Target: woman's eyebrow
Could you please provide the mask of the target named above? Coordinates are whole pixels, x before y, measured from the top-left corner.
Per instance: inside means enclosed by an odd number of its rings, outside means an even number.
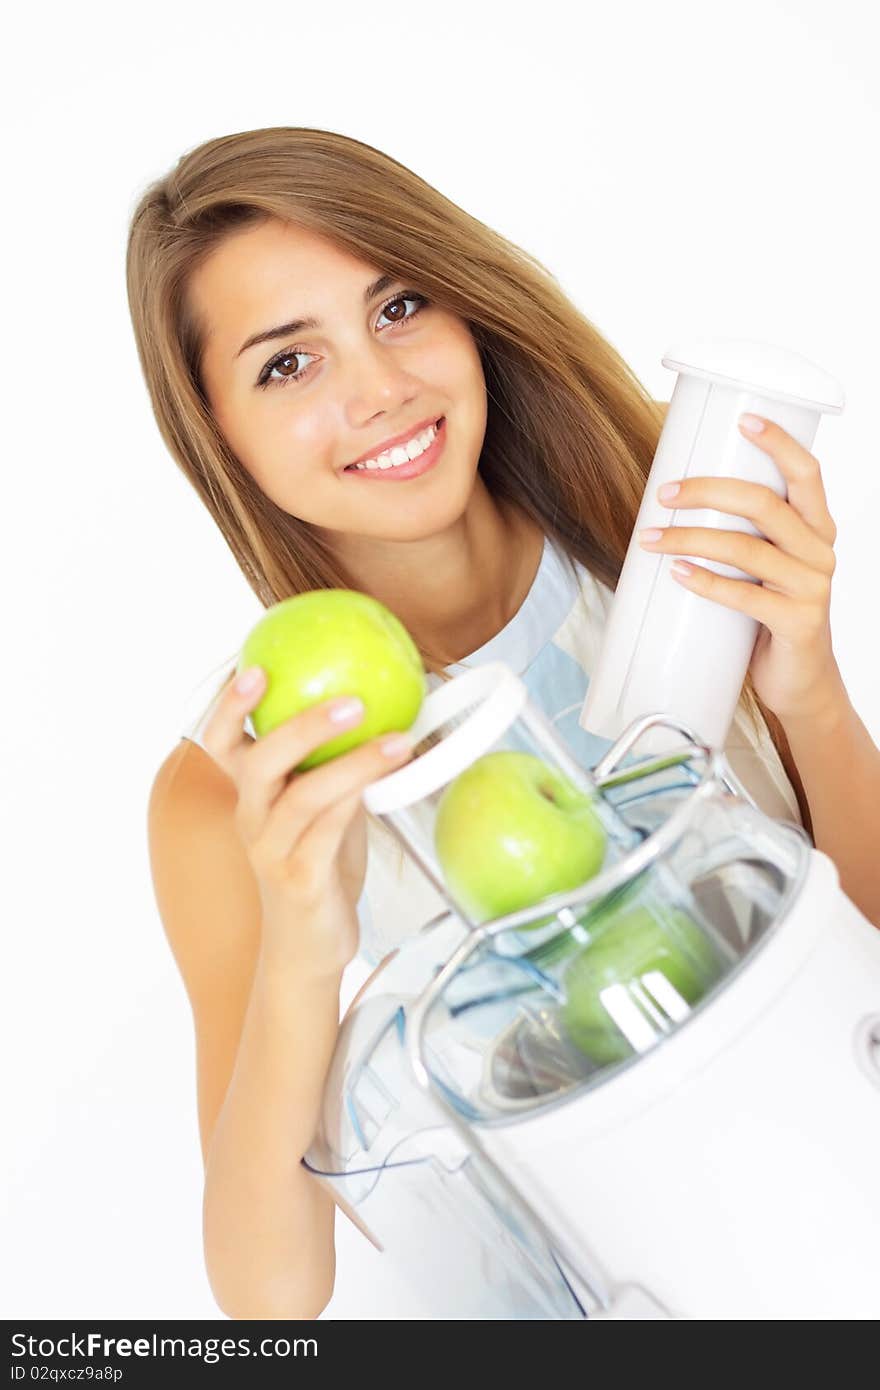
[[[252,346],[278,338],[296,335],[303,329],[315,329],[321,327],[320,322],[313,318],[301,318],[255,334],[248,338],[236,354],[236,358]],[[385,274],[366,286],[364,293],[364,303],[368,304],[388,287],[395,282],[395,277]]]

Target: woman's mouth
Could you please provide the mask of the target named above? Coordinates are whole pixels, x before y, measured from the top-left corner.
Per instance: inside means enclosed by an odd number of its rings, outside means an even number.
[[[446,418],[441,416],[434,426],[436,432],[433,441],[420,455],[403,463],[384,466],[361,467],[350,465],[343,470],[343,474],[358,479],[381,480],[403,480],[420,476],[430,470],[437,461],[445,443],[446,433]]]

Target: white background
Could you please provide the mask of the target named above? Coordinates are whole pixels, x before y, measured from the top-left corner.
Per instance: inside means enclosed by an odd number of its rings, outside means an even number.
[[[155,908],[147,853],[146,803],[154,772],[179,737],[192,692],[236,650],[261,611],[214,526],[163,447],[147,403],[124,298],[124,250],[129,216],[143,187],[203,139],[268,125],[299,125],[338,130],[384,150],[542,260],[658,399],[669,399],[675,378],[659,362],[671,342],[703,334],[754,337],[801,351],[844,383],[844,414],[823,417],[814,445],[839,533],[832,610],[835,651],[854,705],[880,742],[876,558],[880,463],[877,418],[879,21],[865,0],[743,0],[727,5],[688,0],[563,3],[275,5],[154,1],[141,7],[45,4],[5,22],[8,56],[5,102],[6,273],[3,594],[4,1021],[10,1186],[2,1313],[17,1318],[220,1318],[201,1260],[201,1186],[191,1014]],[[424,1309],[368,1242],[339,1215],[337,1291],[324,1317],[420,1317]]]

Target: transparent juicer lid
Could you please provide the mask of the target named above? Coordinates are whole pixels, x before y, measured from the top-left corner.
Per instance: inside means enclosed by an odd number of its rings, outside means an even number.
[[[384,818],[470,931],[406,1019],[410,1030],[416,1013],[433,1082],[470,1118],[499,1116],[595,1081],[642,1054],[680,1026],[718,990],[785,909],[803,876],[809,845],[801,828],[772,821],[757,809],[721,754],[703,746],[691,731],[662,715],[647,715],[628,730],[591,773],[579,765],[518,680],[502,663],[492,663],[447,683],[429,696],[412,731],[417,746],[412,762],[367,789],[365,803]],[[432,838],[439,803],[448,787],[482,757],[515,750],[539,757],[590,799],[607,837],[603,861],[587,880],[493,915],[469,912],[446,880]],[[634,761],[639,737],[660,722],[682,733],[683,747],[660,756]],[[439,741],[420,754],[420,742],[439,733]]]

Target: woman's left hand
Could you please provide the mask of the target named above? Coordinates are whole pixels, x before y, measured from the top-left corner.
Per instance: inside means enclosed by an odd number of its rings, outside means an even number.
[[[681,480],[675,497],[662,496],[669,484],[657,491],[660,501],[674,509],[707,508],[749,519],[766,538],[737,531],[671,526],[653,540],[638,539],[646,550],[707,558],[734,566],[762,583],[724,577],[700,566],[686,566],[690,574],[674,576],[689,590],[757,619],[761,625],[749,667],[759,699],[781,720],[808,720],[825,712],[840,690],[841,680],[831,643],[830,618],[831,582],[836,563],[833,547],[837,532],[828,508],[818,460],[777,424],[765,419],[763,432],[753,434],[742,421],[757,417],[741,417],[740,428],[744,436],[771,456],[787,483],[788,501],[766,486],[734,478],[696,477]]]

